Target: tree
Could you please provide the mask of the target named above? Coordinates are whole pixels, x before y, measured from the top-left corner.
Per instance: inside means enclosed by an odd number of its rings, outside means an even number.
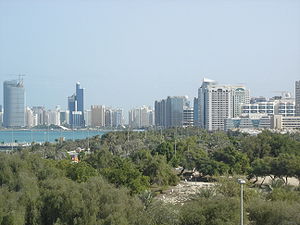
[[[251,170],[249,170],[249,176],[251,177],[255,176],[256,180],[257,183],[258,177],[262,177],[264,178],[261,184],[262,185],[266,177],[267,176],[271,175],[271,167],[270,163],[272,159],[273,158],[267,157],[266,157],[262,159],[259,158],[254,160],[251,165]]]
[[[196,168],[203,176],[210,175],[208,176],[222,175],[228,173],[229,169],[229,166],[222,162],[220,162],[207,158],[201,158],[196,164]]]
[[[180,211],[180,225],[193,225],[197,224],[202,225],[235,225],[239,223],[239,204],[237,199],[232,198],[222,199],[224,198],[205,199],[201,198],[197,200],[186,204],[185,204]]]
[[[174,146],[175,145],[169,142],[164,142],[158,146],[155,151],[152,152],[153,155],[157,154],[166,156],[167,161],[169,162],[171,160],[175,153]]]
[[[300,213],[299,215],[300,207],[300,203],[294,203],[283,201],[275,201],[271,202],[269,201],[265,201],[257,199],[256,201],[251,202],[247,210],[249,214],[249,219],[251,224],[258,225],[285,225],[290,224],[295,225],[300,224]]]
[[[212,153],[212,158],[217,161],[220,162],[222,162],[228,165],[230,169],[229,168],[229,173],[232,174],[244,174],[248,171],[250,167],[249,164],[249,160],[246,154],[234,149],[234,147],[228,146],[230,147],[225,147],[224,149],[216,151]]]

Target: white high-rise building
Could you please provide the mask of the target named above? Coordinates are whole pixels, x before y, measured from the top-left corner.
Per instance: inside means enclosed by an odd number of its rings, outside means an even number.
[[[183,110],[183,126],[185,127],[194,126],[194,108],[185,106]]]
[[[233,90],[233,117],[237,117],[241,115],[242,111],[242,105],[248,103],[250,103],[250,94],[249,90],[244,87],[246,86],[232,86]]]
[[[47,113],[48,119],[47,123],[48,121],[48,125],[53,125],[60,126],[60,109],[59,107],[55,107],[57,108],[53,110],[49,110]]]
[[[153,111],[154,110],[149,107],[145,106],[141,106],[143,107],[136,108],[129,110],[129,120],[128,118],[129,126],[132,128],[140,128],[149,127],[153,125],[153,120],[154,122],[153,115],[154,115]]]
[[[36,118],[32,110],[28,107],[26,107],[25,112],[25,123],[27,128],[30,128],[36,126],[36,121],[35,117]]]
[[[85,110],[84,114],[85,124],[88,128],[89,127],[91,126],[91,110]]]
[[[47,125],[47,112],[44,107],[40,106],[33,106],[35,107],[31,107],[31,111],[32,109],[34,116],[36,117],[35,121],[36,120],[35,124],[38,125]]]
[[[118,128],[119,127],[123,126],[124,124],[123,109],[114,109],[112,113],[112,127]]]
[[[199,114],[198,118],[200,127],[211,131],[214,130],[224,130],[224,123],[225,119],[235,117],[241,114],[241,108],[242,104],[249,103],[250,100],[249,95],[249,90],[243,85],[220,85],[215,81],[207,79],[204,79],[202,85],[198,91],[198,102]]]

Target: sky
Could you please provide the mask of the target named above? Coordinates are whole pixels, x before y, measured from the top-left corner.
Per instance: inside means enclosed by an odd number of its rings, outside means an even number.
[[[300,79],[300,0],[294,0],[86,0],[0,0],[0,82],[17,78],[17,74],[25,74],[24,80],[27,106],[41,105],[50,108],[60,105],[63,109],[67,107],[67,97],[75,93],[75,85],[78,80],[85,89],[85,105],[87,109],[93,104],[102,104],[114,107],[130,108],[145,105],[153,106],[154,101],[171,96],[180,96],[187,95],[191,100],[195,97],[204,77],[216,80],[222,84],[245,84],[250,90],[252,96],[271,96],[280,95],[279,91],[294,91],[294,81]],[[3,101],[3,88],[0,84],[0,105]]]

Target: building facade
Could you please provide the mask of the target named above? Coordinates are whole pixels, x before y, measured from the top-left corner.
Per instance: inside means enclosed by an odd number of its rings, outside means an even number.
[[[121,127],[125,126],[124,125],[124,122],[123,109],[119,109],[121,108],[117,109],[114,109],[112,113],[112,127],[116,128]]]
[[[248,115],[235,118],[229,118],[225,119],[224,129],[225,131],[233,129],[269,129],[271,126],[271,118],[267,114],[261,115],[263,114],[256,115],[252,114],[254,115]]]
[[[230,118],[236,117],[240,115],[242,110],[241,111],[242,104],[249,103],[250,101],[249,94],[249,90],[245,86],[241,85],[220,85],[215,81],[205,78],[201,86],[198,90],[198,107],[199,111],[198,114],[199,126],[210,131],[217,130],[224,130],[224,123],[225,119]]]
[[[68,97],[68,102],[69,118],[69,122],[71,127],[74,128],[78,128],[83,127],[85,126],[84,113],[84,89],[80,87],[80,82],[76,83],[76,93],[71,96]]]
[[[105,106],[103,105],[92,105],[91,108],[91,126],[94,127],[105,127]]]
[[[21,80],[4,81],[3,88],[3,98],[4,96],[3,103],[4,103],[3,124],[4,127],[25,127],[25,90],[23,82],[23,80],[19,79]]]
[[[300,80],[298,81],[296,81],[295,84],[295,114],[296,116],[300,116]]]
[[[190,107],[184,107],[183,112],[183,127],[189,127],[194,126],[194,108]]]
[[[153,109],[150,109],[152,108],[147,106],[144,106],[140,107],[129,110],[128,115],[128,119],[129,127],[132,128],[144,128],[148,127],[153,126],[153,115],[154,117]]]
[[[112,109],[110,108],[106,108],[105,111],[105,127],[112,127]]]
[[[164,98],[163,100],[157,101],[155,101],[155,126],[158,127],[162,127],[162,128],[166,127],[166,101]]]
[[[244,115],[259,114],[267,114],[270,116],[274,115],[291,116],[295,116],[295,100],[291,98],[286,99],[282,98],[284,99],[275,99],[277,100],[272,99],[268,101],[264,102],[259,102],[251,104],[243,104],[242,107],[242,114]]]
[[[3,124],[3,112],[2,105],[0,105],[0,128]]]
[[[169,96],[165,99],[159,101],[155,101],[155,125],[158,127],[168,128],[175,127],[180,127],[184,126],[184,110],[187,106],[189,109],[189,102],[187,96]]]
[[[298,116],[288,116],[290,117],[285,116],[285,117],[281,115],[275,115],[271,116],[271,127],[272,129],[283,130],[287,130],[300,129],[300,117]]]

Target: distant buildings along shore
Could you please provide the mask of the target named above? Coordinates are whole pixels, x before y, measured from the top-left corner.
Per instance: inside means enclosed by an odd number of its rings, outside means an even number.
[[[74,129],[89,127],[94,128],[126,128],[135,129],[152,127],[161,128],[183,127],[196,126],[210,131],[236,129],[276,129],[280,130],[289,129],[300,129],[300,81],[295,81],[295,92],[294,97],[289,93],[283,92],[281,96],[275,96],[269,99],[262,97],[250,97],[250,90],[244,85],[229,85],[219,84],[216,81],[204,78],[198,90],[198,94],[193,100],[192,105],[187,96],[169,96],[164,99],[154,101],[154,108],[147,106],[134,107],[128,111],[128,124],[124,123],[124,111],[122,108],[105,106],[100,104],[96,105],[92,105],[89,109],[85,109],[84,104],[85,101],[84,88],[81,88],[80,83],[76,83],[75,93],[67,98],[67,109],[62,109],[58,106],[54,109],[49,110],[42,106],[26,106],[25,97],[25,89],[23,79],[4,81],[3,86],[3,108],[0,104],[0,125],[7,128],[29,128],[39,126],[47,126],[51,125],[62,126]]]

